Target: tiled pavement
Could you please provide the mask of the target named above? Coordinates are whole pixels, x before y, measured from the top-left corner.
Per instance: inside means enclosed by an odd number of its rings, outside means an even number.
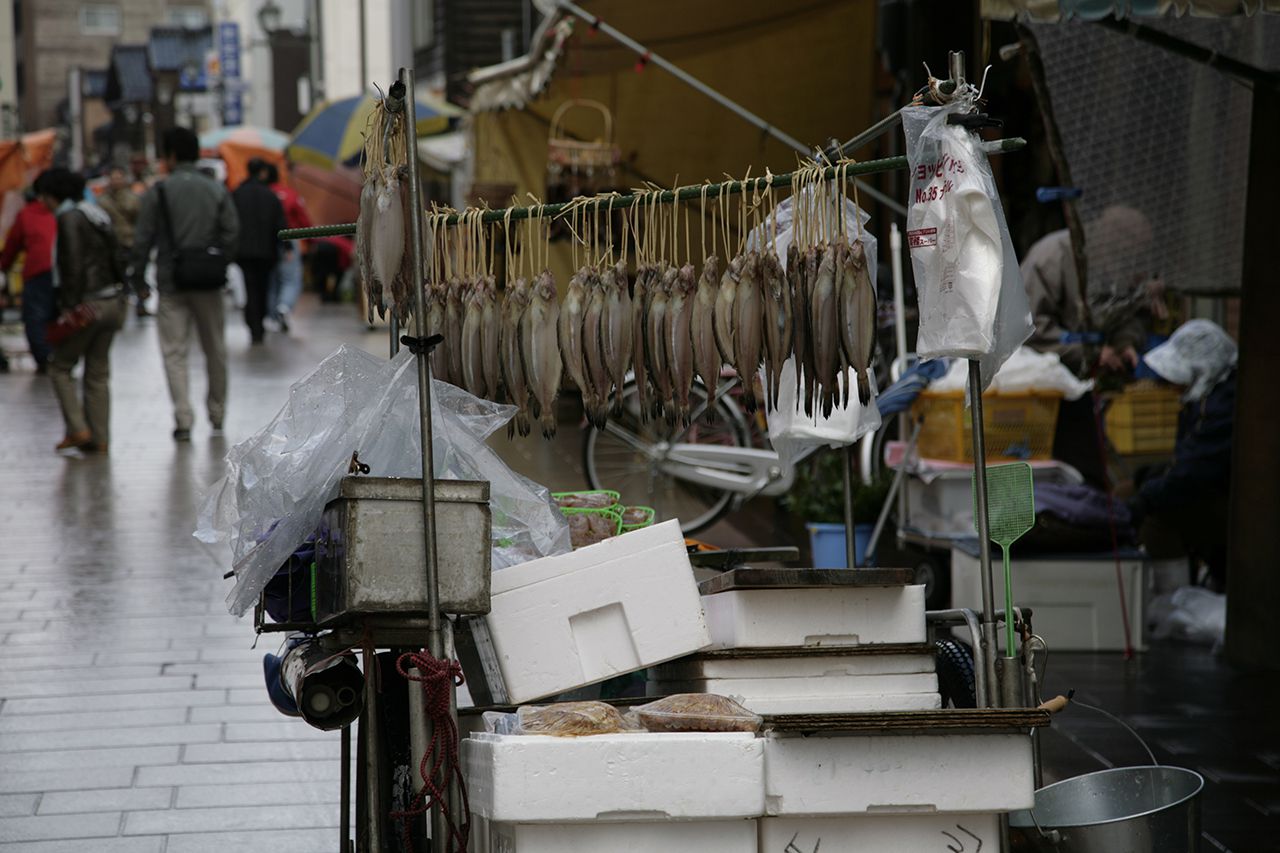
[[[252,627],[225,612],[227,553],[193,540],[194,512],[205,489],[222,474],[222,454],[265,423],[281,405],[286,388],[343,341],[386,353],[386,331],[367,332],[348,307],[317,305],[307,297],[289,337],[269,336],[267,347],[251,348],[242,322],[229,317],[231,396],[225,437],[210,437],[208,423],[198,420],[191,445],[175,445],[153,324],[132,319],[113,347],[113,437],[110,457],[64,458],[51,452],[62,428],[48,381],[20,363],[0,380],[0,853],[196,853],[233,850],[249,853],[331,853],[337,849],[338,738],[277,715],[264,698],[259,661],[270,640],[254,645]],[[1158,759],[1199,769],[1209,781],[1204,800],[1205,850],[1280,850],[1273,831],[1280,823],[1280,692],[1273,677],[1235,674],[1202,650],[1163,647],[1126,664],[1116,655],[1053,655],[1046,693],[1077,687],[1080,697],[1122,715],[1150,741]],[[1045,739],[1046,779],[1139,762],[1143,754],[1116,725],[1079,709],[1060,716]],[[555,443],[497,441],[512,467],[557,489],[580,486],[578,437],[569,423]],[[729,544],[780,541],[769,510],[757,509],[713,528],[704,538]],[[193,358],[194,400],[202,399],[199,356]]]

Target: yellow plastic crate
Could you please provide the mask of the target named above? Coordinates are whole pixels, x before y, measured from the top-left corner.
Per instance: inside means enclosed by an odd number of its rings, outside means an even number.
[[[987,461],[1038,460],[1052,458],[1052,449],[1061,395],[1054,393],[1028,392],[1002,394],[988,393],[983,396],[983,417]],[[963,391],[948,392],[923,392],[912,407],[913,415],[922,419],[917,451],[922,457],[959,462],[973,462],[971,415],[965,408]]]
[[[1106,432],[1117,452],[1121,454],[1154,454],[1171,453],[1175,445],[1181,401],[1177,389],[1147,381],[1140,381],[1129,386],[1112,398],[1104,417]]]

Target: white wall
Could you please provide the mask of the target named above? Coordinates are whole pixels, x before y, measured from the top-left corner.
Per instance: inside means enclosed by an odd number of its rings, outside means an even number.
[[[0,121],[0,137],[4,135],[13,128],[5,124],[16,125],[17,119],[16,38],[13,19],[13,4],[9,2],[0,2],[0,105],[11,108]]]
[[[218,0],[214,3],[215,21],[236,21],[240,26],[241,48],[241,77],[249,83],[249,90],[243,95],[244,107],[244,120],[246,124],[264,127],[274,127],[272,62],[266,35],[259,26],[258,13],[267,0]],[[281,27],[306,31],[308,0],[274,0],[281,11]],[[281,128],[287,132],[292,128]]]
[[[411,33],[408,0],[364,0],[366,42],[365,47],[366,80],[360,80],[359,19],[361,3],[357,0],[321,0],[323,22],[324,66],[326,97],[333,100],[373,91],[372,84],[376,83],[384,92],[394,80],[399,67],[412,65]]]

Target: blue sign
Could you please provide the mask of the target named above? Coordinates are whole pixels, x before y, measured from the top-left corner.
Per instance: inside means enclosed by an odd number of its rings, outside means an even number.
[[[243,87],[237,84],[241,77],[241,59],[239,26],[236,21],[220,22],[218,28],[218,54],[221,77],[223,81],[222,92],[223,125],[237,125],[243,123],[243,106],[242,97]]]

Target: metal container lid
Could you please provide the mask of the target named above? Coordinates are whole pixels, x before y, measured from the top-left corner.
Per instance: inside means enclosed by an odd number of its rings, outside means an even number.
[[[348,476],[341,479],[338,497],[353,499],[409,501],[420,501],[422,496],[422,480],[418,478],[407,478]],[[439,502],[476,503],[488,503],[490,496],[490,483],[486,481],[472,481],[439,479],[434,482],[434,499]]]

